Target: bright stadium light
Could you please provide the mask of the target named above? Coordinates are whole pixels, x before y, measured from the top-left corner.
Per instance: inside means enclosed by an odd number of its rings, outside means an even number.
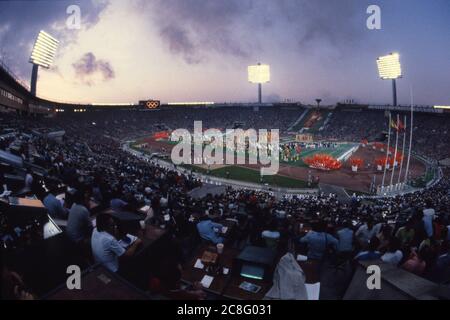
[[[30,58],[29,62],[33,64],[32,74],[31,81],[31,93],[36,96],[36,87],[38,70],[39,66],[43,67],[47,69],[51,67],[59,43],[60,42],[44,31],[41,30],[35,42]]]
[[[377,62],[380,78],[384,80],[395,79],[402,77],[402,73],[400,61],[400,57],[398,53],[393,53],[386,56],[378,57]]]
[[[269,82],[270,80],[270,66],[268,65],[263,65],[259,64],[257,65],[253,65],[248,67],[248,78],[249,82],[256,84],[260,84]]]
[[[260,63],[256,64],[258,65],[252,65],[248,67],[248,80],[249,82],[254,84],[258,84],[258,102],[262,104],[262,84],[265,83],[270,82],[270,66],[268,65],[263,65]]]
[[[167,105],[172,106],[183,106],[187,105],[192,106],[198,106],[202,105],[204,106],[213,105],[216,103],[212,102],[168,102]]]
[[[397,100],[396,79],[403,77],[402,76],[402,71],[400,61],[400,57],[398,53],[391,53],[391,54],[377,58],[377,63],[379,75],[382,80],[392,80],[393,92],[393,105],[397,107]]]
[[[434,106],[434,109],[446,109],[450,110],[450,105],[448,106]]]

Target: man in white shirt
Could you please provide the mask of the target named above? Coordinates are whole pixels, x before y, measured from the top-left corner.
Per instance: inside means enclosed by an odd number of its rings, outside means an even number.
[[[112,272],[117,272],[119,269],[119,257],[132,257],[142,242],[139,238],[126,249],[121,245],[114,235],[116,232],[116,225],[112,217],[106,214],[100,214],[96,220],[97,227],[94,229],[91,240],[92,253],[96,262],[100,263]]]
[[[435,215],[435,211],[432,207],[432,203],[428,200],[426,204],[426,208],[423,211],[423,219],[424,227],[428,237],[431,238],[433,235],[433,222]]]
[[[360,244],[362,247],[366,247],[371,239],[378,234],[381,229],[382,225],[381,223],[375,224],[375,226],[372,219],[368,219],[366,223],[359,227],[360,228],[356,231],[355,236],[358,240]]]

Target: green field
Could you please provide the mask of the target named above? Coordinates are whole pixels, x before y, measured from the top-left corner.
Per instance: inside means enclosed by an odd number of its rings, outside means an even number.
[[[191,165],[182,165],[186,168],[202,174],[207,174],[211,176],[222,178],[227,178],[227,171],[229,174],[229,179],[242,181],[247,182],[260,184],[261,182],[260,171],[248,168],[237,166],[231,166],[223,167],[218,169],[212,170],[208,173],[208,170],[204,168]],[[289,188],[308,188],[308,183],[302,180],[295,179],[280,175],[275,175],[273,176],[264,176],[262,183],[265,184],[276,187]],[[310,187],[316,187],[314,184]]]

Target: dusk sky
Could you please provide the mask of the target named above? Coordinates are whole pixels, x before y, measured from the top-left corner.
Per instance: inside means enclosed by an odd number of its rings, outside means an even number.
[[[309,103],[321,97],[326,105],[349,99],[364,103],[391,103],[391,82],[379,80],[376,64],[376,57],[393,52],[400,52],[404,77],[398,81],[399,104],[409,104],[410,86],[414,89],[415,104],[450,105],[450,0],[338,0],[103,0],[65,1],[0,1],[0,57],[21,80],[29,84],[31,65],[28,61],[36,36],[40,30],[45,30],[61,42],[52,69],[39,71],[38,96],[61,101],[82,102],[136,102],[143,99],[154,98],[164,102],[185,101],[248,102],[257,99],[257,87],[247,81],[247,66],[259,62],[271,65],[272,81],[263,86],[264,99],[271,102],[288,99]],[[367,7],[373,4],[381,7],[381,30],[370,30],[366,27]],[[68,29],[66,7],[76,4],[81,8],[81,28],[77,30]]]

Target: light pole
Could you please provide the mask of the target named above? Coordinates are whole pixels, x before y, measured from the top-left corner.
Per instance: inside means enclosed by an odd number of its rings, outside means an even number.
[[[379,57],[377,60],[377,64],[380,78],[383,80],[392,80],[393,100],[393,106],[397,106],[397,96],[396,79],[401,78],[402,76],[402,70],[400,62],[400,57],[398,53],[391,53],[391,54],[384,56]]]
[[[268,65],[264,65],[260,63],[256,64],[258,65],[252,65],[248,67],[248,80],[249,82],[254,84],[258,84],[258,103],[261,104],[262,102],[262,84],[265,83],[270,82],[270,66]]]
[[[30,87],[32,96],[36,96],[36,91],[39,65],[47,69],[52,65],[53,61],[59,42],[59,41],[44,31],[41,30],[39,33],[34,45],[29,61],[29,62],[33,64]]]
[[[315,100],[317,104],[317,107],[319,110],[320,104],[322,101],[322,99],[317,99]]]

